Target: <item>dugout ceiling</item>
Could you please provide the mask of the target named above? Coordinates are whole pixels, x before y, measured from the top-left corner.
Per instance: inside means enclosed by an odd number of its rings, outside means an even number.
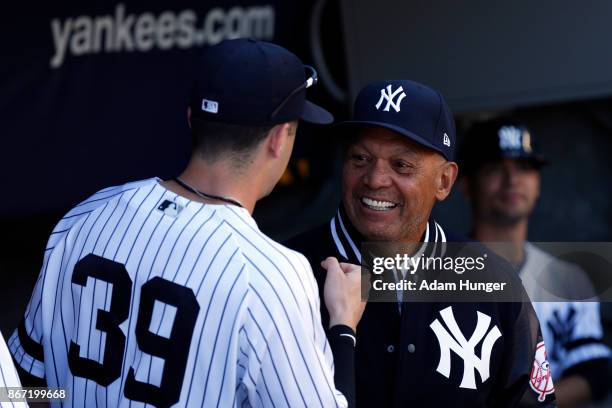
[[[455,0],[413,0],[405,1],[383,0],[374,2],[365,0],[341,0],[341,8],[345,32],[350,90],[353,96],[362,85],[373,80],[388,78],[410,78],[429,85],[443,92],[455,113],[602,97],[612,95],[612,51],[610,47],[612,2],[601,0],[578,2],[570,0],[515,1]]]

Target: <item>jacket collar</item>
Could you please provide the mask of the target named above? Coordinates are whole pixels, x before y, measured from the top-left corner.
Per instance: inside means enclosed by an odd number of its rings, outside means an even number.
[[[362,263],[361,245],[365,241],[350,221],[342,203],[335,215],[330,221],[329,227],[333,242],[339,254],[347,261],[358,264]],[[443,229],[437,222],[430,218],[428,221],[422,241],[424,244],[417,253],[417,256],[425,252],[427,256],[434,256],[438,250],[442,255],[446,249],[446,235]]]

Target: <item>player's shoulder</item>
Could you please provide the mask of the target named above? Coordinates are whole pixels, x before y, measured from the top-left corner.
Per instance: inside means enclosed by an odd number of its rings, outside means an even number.
[[[129,191],[133,191],[143,187],[152,186],[159,183],[160,179],[156,178],[147,179],[129,182],[121,185],[118,185],[105,188],[98,191],[76,205],[63,216],[62,221],[71,219],[86,214],[106,205],[110,201]]]
[[[313,273],[309,263],[304,255],[277,242],[261,233],[262,238],[266,240],[255,247],[250,245],[242,246],[239,250],[246,263],[246,270],[250,288],[260,300],[273,309],[283,310],[290,305],[298,306],[315,301],[316,293]]]
[[[288,246],[283,243],[278,242],[268,237],[268,240],[271,246],[273,246],[277,252],[276,257],[281,258],[287,259],[295,268],[302,270],[308,270],[309,266],[308,262],[305,256],[299,251]]]
[[[70,209],[58,222],[55,226],[51,234],[50,242],[50,246],[73,227],[89,215],[97,210],[101,209],[112,200],[120,199],[124,193],[143,188],[147,188],[152,189],[153,186],[158,184],[161,179],[153,178],[129,182],[121,185],[112,186],[102,189],[96,192]]]
[[[530,242],[526,241],[524,245],[524,248],[527,254],[527,261],[531,257],[534,261],[533,263],[549,269],[572,271],[572,272],[585,274],[584,270],[578,265],[558,258],[534,244]]]
[[[240,255],[255,267],[263,267],[281,270],[304,270],[307,263],[302,254],[289,248],[273,239],[259,229],[254,219],[243,209],[238,209],[227,207],[222,216],[228,228],[228,233],[232,236]]]
[[[549,262],[557,262],[555,261],[561,262],[560,260],[556,260],[552,255],[530,242],[526,241],[524,244],[524,249],[526,253],[527,260],[532,260],[536,263]]]
[[[526,284],[537,285],[537,289],[541,291],[545,290],[558,296],[567,300],[584,300],[592,297],[595,301],[595,291],[588,275],[584,269],[578,265],[558,258],[549,253],[531,242],[525,242],[526,261],[521,271],[521,277]]]

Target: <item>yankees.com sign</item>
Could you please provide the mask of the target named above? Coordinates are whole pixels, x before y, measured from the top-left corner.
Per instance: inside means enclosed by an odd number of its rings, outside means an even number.
[[[274,37],[274,8],[269,5],[245,7],[236,6],[228,9],[214,8],[199,16],[197,12],[191,9],[182,10],[177,12],[167,10],[157,14],[150,12],[130,13],[124,4],[118,4],[112,14],[61,19],[56,18],[51,21],[51,30],[54,46],[54,54],[50,61],[50,66],[55,69],[62,65],[67,55],[76,56],[101,53],[126,52],[138,51],[145,52],[154,49],[166,50],[174,48],[185,49],[195,46],[213,45],[225,39],[248,37],[270,40]]]
[[[86,2],[75,0],[65,0],[60,2],[39,2],[34,10],[29,2],[8,2],[2,6],[0,30],[0,48],[3,63],[0,67],[0,129],[5,136],[0,165],[4,175],[20,169],[20,178],[10,177],[6,188],[14,193],[10,199],[0,200],[0,214],[7,216],[52,212],[62,213],[95,191],[104,187],[153,176],[169,178],[179,173],[188,159],[190,139],[186,113],[197,55],[203,48],[231,38],[249,37],[278,43],[299,54],[307,32],[300,28],[306,26],[312,5],[308,2],[283,2],[279,0],[178,0],[171,2],[152,0],[120,0],[113,2]],[[30,187],[44,179],[38,189]],[[24,166],[25,156],[31,165]]]

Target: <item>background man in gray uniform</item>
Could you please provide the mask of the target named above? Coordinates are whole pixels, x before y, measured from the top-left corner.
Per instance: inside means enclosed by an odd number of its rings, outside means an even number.
[[[602,396],[606,393],[609,382],[607,367],[610,351],[602,341],[603,336],[598,302],[562,301],[583,298],[580,293],[592,293],[591,284],[584,271],[575,265],[557,259],[527,241],[528,219],[537,201],[540,191],[540,168],[547,164],[534,141],[533,135],[524,125],[502,118],[476,124],[467,133],[460,151],[460,159],[462,174],[461,185],[471,205],[473,218],[473,238],[483,242],[496,242],[493,249],[515,266],[534,305],[542,329],[554,381],[556,398],[560,408],[584,403]],[[545,292],[553,285],[557,289],[553,292],[564,296],[556,301],[537,302],[550,299]]]

